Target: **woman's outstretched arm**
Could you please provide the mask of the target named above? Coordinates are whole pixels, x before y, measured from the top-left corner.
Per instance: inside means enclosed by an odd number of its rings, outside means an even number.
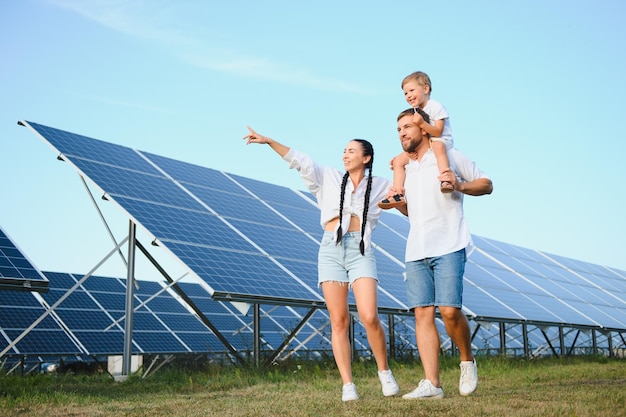
[[[247,141],[247,144],[255,143],[260,144],[269,144],[272,149],[276,152],[282,157],[284,157],[290,149],[289,147],[282,144],[266,136],[261,135],[255,131],[249,126],[247,127],[250,133],[242,138]]]

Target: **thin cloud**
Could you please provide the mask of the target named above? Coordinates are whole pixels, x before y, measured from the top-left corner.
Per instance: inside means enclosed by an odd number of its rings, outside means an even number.
[[[162,5],[155,7],[153,2],[118,0],[50,0],[50,4],[71,11],[112,30],[152,42],[157,42],[168,47],[174,56],[191,65],[208,70],[217,71],[253,78],[263,79],[329,91],[340,91],[362,95],[372,95],[372,89],[363,87],[343,81],[316,76],[305,69],[293,68],[285,64],[258,57],[242,57],[237,54],[214,49],[208,49],[197,39],[182,33],[164,29],[165,25],[157,22],[160,16],[168,16]],[[159,10],[158,16],[153,10]],[[207,51],[199,54],[201,50]]]
[[[354,93],[361,95],[371,95],[370,91],[362,87],[339,80],[335,80],[319,77],[305,70],[292,68],[266,59],[258,58],[244,57],[216,58],[204,55],[189,55],[184,59],[192,65],[202,68],[235,74],[253,78],[260,78],[285,83],[297,85],[302,85],[322,90],[339,91]]]
[[[175,116],[181,113],[173,110],[155,106],[148,105],[141,103],[112,99],[105,97],[89,95],[77,95],[83,99],[84,99],[119,107],[134,109],[146,112],[170,115],[174,115]]]

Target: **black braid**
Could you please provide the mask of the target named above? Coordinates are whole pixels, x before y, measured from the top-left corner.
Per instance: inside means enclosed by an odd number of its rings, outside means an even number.
[[[342,216],[344,201],[345,190],[349,176],[349,172],[346,172],[342,180],[340,196],[339,219],[339,227],[337,231],[337,245],[341,242],[343,234],[342,231]]]
[[[368,182],[366,190],[364,206],[363,215],[363,220],[361,230],[360,252],[364,256],[364,240],[363,240],[369,207],[369,203],[373,177],[372,174],[372,167],[370,161],[369,169]]]
[[[359,247],[362,255],[364,255],[364,246],[365,248],[364,239],[365,229],[367,221],[367,217],[369,209],[369,205],[372,183],[373,176],[372,175],[372,170],[374,159],[374,151],[373,147],[370,142],[362,139],[353,139],[362,144],[364,156],[370,156],[370,160],[366,166],[369,172],[368,175],[368,181],[365,196],[364,207],[362,217],[363,218],[361,228],[361,239]]]

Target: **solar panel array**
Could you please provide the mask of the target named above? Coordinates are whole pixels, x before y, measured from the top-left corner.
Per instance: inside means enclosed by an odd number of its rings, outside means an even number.
[[[8,352],[8,356],[19,358],[23,356],[96,357],[121,354],[123,350],[124,334],[125,279],[91,276],[78,287],[39,324]],[[180,297],[164,282],[138,280],[134,303],[133,354],[150,354],[203,353],[228,358],[229,350]],[[3,337],[0,348],[4,348],[46,312],[47,308],[72,289],[81,277],[75,274],[44,272],[50,280],[50,291],[44,295],[10,291],[0,292],[0,333]],[[237,352],[247,356],[252,352],[254,343],[253,318],[252,313],[243,314],[227,302],[216,301],[197,283],[177,283],[201,314],[213,324]],[[331,352],[329,317],[324,309],[316,311],[278,357],[318,358]],[[307,308],[263,304],[260,310],[261,350],[272,352],[279,348],[307,312]],[[409,316],[396,316],[394,326],[397,357],[416,352],[413,318]],[[474,342],[474,350],[500,351],[499,328],[488,323],[473,322],[472,327],[479,330]],[[520,328],[508,327],[506,337],[507,349],[520,351],[523,347]],[[546,348],[546,338],[537,327],[530,327],[528,335],[531,349]],[[355,348],[363,353],[369,351],[365,331],[357,320],[355,328]],[[565,344],[590,345],[589,334],[578,334],[570,332],[565,335]],[[445,349],[450,349],[450,341],[439,322],[442,344]],[[551,333],[547,339],[558,340],[559,335],[553,331],[545,330]],[[386,317],[381,317],[384,326]]]
[[[46,291],[48,283],[46,279],[41,273],[30,261],[16,245],[4,230],[0,226],[0,290],[44,291]]]
[[[295,306],[319,305],[324,301],[317,287],[316,259],[321,233],[318,210],[310,194],[179,161],[30,122],[21,121],[54,148],[82,175],[88,178],[163,246],[188,267],[191,273],[208,284],[215,299]],[[558,324],[620,330],[626,329],[626,272],[527,249],[475,236],[476,249],[468,260],[465,277],[464,309],[469,316],[485,321],[495,320],[517,323]],[[408,230],[407,219],[385,211],[373,236],[380,279],[379,302],[382,311],[406,313],[406,300],[402,277],[405,240]],[[232,210],[243,206],[246,210]]]
[[[468,308],[474,312],[477,318],[495,318],[542,323],[560,323],[567,325],[621,329],[626,328],[626,273],[621,271],[553,255],[546,254],[475,236],[478,249],[470,258],[466,269],[464,294]]]
[[[14,356],[29,355],[83,356],[98,357],[123,353],[126,280],[111,277],[91,276],[75,289],[71,291],[82,277],[74,274],[45,271],[50,283],[50,291],[44,295],[16,292],[0,292],[0,332],[4,337],[0,349],[4,348],[47,311],[60,297],[70,293],[50,314],[7,354]],[[164,282],[138,280],[135,292],[133,324],[133,354],[148,354],[204,353],[229,355],[227,347],[178,294]],[[197,283],[177,283],[204,317],[213,324],[237,352],[250,353],[254,343],[253,314],[242,314],[229,303],[213,300],[208,292]],[[300,307],[265,305],[261,307],[261,342],[263,350],[272,351],[277,349],[306,314],[306,310]],[[304,355],[308,357],[318,357],[322,351],[330,351],[329,319],[325,310],[317,310],[287,346],[288,355]],[[355,340],[359,349],[367,349],[365,334]]]

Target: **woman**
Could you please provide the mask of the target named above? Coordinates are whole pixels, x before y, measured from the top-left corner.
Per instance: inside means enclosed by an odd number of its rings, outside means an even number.
[[[316,197],[321,213],[321,222],[324,232],[318,255],[318,282],[321,287],[331,322],[331,339],[333,354],[343,382],[342,401],[350,401],[359,399],[352,377],[350,342],[348,336],[349,319],[348,292],[351,287],[356,301],[359,318],[365,328],[368,340],[378,366],[378,373],[384,397],[398,394],[399,388],[388,365],[385,333],[379,319],[377,308],[377,278],[376,263],[370,237],[382,211],[376,204],[387,195],[392,182],[372,175],[374,152],[372,145],[364,139],[354,139],[348,143],[343,153],[344,173],[332,168],[318,165],[307,155],[260,134],[248,126],[249,133],[243,138],[249,144],[267,144],[295,169],[299,172],[310,192]]]

